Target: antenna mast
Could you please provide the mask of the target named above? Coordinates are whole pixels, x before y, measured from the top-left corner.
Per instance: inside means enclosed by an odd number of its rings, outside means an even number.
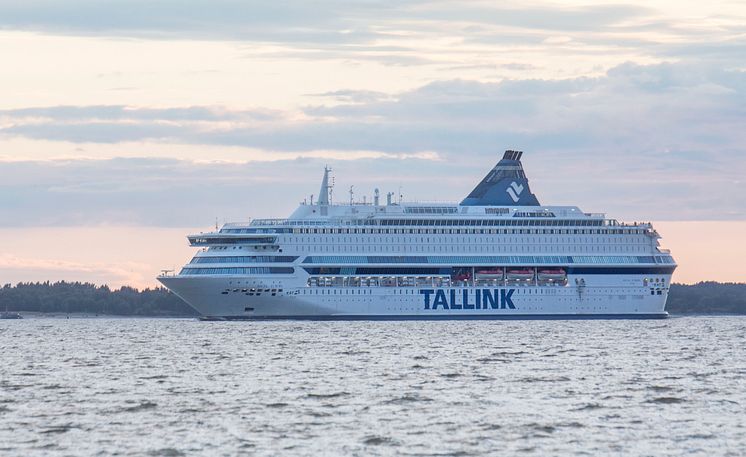
[[[318,205],[329,205],[331,200],[331,194],[332,193],[333,181],[330,186],[329,179],[329,174],[331,170],[328,166],[325,166],[324,173],[319,194],[318,201]]]

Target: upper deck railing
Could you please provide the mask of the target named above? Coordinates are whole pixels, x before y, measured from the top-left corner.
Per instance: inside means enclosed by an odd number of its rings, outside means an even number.
[[[294,226],[317,225],[339,225],[342,223],[337,220],[328,220],[292,219],[253,219],[249,225],[254,226]]]
[[[440,226],[441,224],[421,224],[417,222],[431,221],[433,217],[421,217],[424,215],[400,215],[396,217],[372,217],[356,219],[346,218],[335,218],[319,220],[307,219],[255,219],[248,223],[241,223],[225,224],[225,228],[253,226],[283,226],[287,227],[298,226],[371,226],[384,225],[388,226],[397,225],[411,226],[432,225]],[[550,227],[585,226],[652,229],[652,223],[645,222],[621,223],[614,219],[568,218],[559,217],[555,219],[544,219],[540,221],[535,218],[496,218],[474,217],[474,215],[448,215],[452,217],[442,217],[435,220],[449,222],[441,225],[452,225],[464,226],[460,224],[451,224],[450,222],[500,221],[500,224],[472,224],[476,226],[508,225],[513,226],[546,226]],[[399,221],[402,223],[391,223],[391,221]]]

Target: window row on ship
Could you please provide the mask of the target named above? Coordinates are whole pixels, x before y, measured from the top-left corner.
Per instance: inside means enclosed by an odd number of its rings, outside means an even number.
[[[549,242],[551,243],[477,241],[469,243],[465,242],[461,243],[454,241],[434,241],[425,243],[405,242],[372,242],[363,244],[358,242],[342,242],[338,240],[322,240],[317,241],[287,244],[283,242],[279,247],[300,252],[354,252],[358,253],[373,252],[446,252],[451,253],[460,252],[539,253],[543,252],[552,253],[561,253],[614,252],[627,253],[650,252],[653,248],[649,242],[611,244],[595,241],[581,242]],[[240,250],[245,249],[256,250],[256,247],[233,246],[232,248],[223,246],[211,246],[208,251]]]
[[[378,236],[364,237],[341,237],[302,236],[298,237],[280,238],[282,243],[322,243],[326,242],[345,243],[434,243],[460,243],[465,244],[508,243],[560,244],[558,243],[571,244],[603,243],[610,244],[647,243],[647,239],[642,237],[604,238],[596,236],[572,237],[561,236],[549,237],[536,236],[532,237],[446,237],[418,237],[414,236],[402,237],[382,237]]]
[[[394,275],[413,277],[421,275],[429,279],[440,276],[447,277],[451,282],[472,283],[472,276],[468,279],[459,279],[453,275],[457,270],[472,269],[476,267],[443,267],[439,268],[389,267],[302,267],[308,274],[318,279],[318,275],[333,275],[329,278],[354,277],[372,279],[387,275],[395,280]],[[179,272],[180,276],[193,275],[291,275],[295,273],[295,267],[185,267]],[[662,266],[630,267],[610,266],[588,267],[570,267],[562,266],[562,274],[606,274],[621,275],[644,274],[672,274],[676,266]],[[536,281],[541,280],[535,270],[543,267],[520,267],[534,270],[526,281]],[[505,276],[498,279],[502,281],[522,281]],[[502,267],[488,267],[493,269]]]
[[[358,264],[362,265],[375,264],[481,264],[527,265],[533,264],[541,265],[564,264],[675,264],[673,257],[669,255],[649,256],[492,256],[488,255],[472,256],[459,255],[455,256],[355,256],[324,255],[320,256],[307,256],[301,263],[306,264]]]
[[[295,227],[277,227],[226,228],[220,229],[221,233],[298,233],[297,230],[362,230],[360,229],[334,228],[308,228],[331,225],[358,226],[469,226],[473,227],[494,226],[551,226],[556,227],[560,226],[567,227],[611,227],[615,230],[631,231],[645,229],[642,225],[636,223],[628,225],[619,223],[615,220],[589,219],[585,220],[579,219],[405,219],[366,219],[368,220],[328,221],[294,220],[285,222]]]
[[[477,264],[501,264],[514,265],[537,264],[627,264],[646,263],[673,264],[674,260],[670,255],[656,256],[494,256],[485,255],[477,256],[358,256],[323,255],[321,256],[307,256],[301,263],[306,264],[358,264],[362,265],[373,264],[454,264],[458,263]],[[293,263],[299,256],[197,256],[191,260],[190,264],[222,264],[245,263]]]
[[[435,244],[374,244],[370,245],[334,243],[330,241],[311,244],[286,245],[278,247],[301,253],[337,252],[342,253],[420,253],[492,253],[561,253],[565,254],[582,253],[642,253],[653,252],[654,248],[649,243],[639,244],[623,244],[619,245],[598,243],[575,244],[546,244],[518,243],[514,244],[486,243],[462,244],[453,243]],[[255,250],[258,248],[239,246],[228,247],[222,246],[208,247],[209,252],[250,249]]]
[[[220,233],[230,234],[251,233],[281,234],[285,233],[300,234],[605,234],[620,235],[641,234],[645,233],[647,229],[637,228],[599,228],[595,229],[585,228],[534,229],[528,228],[502,229],[467,228],[457,229],[453,228],[443,229],[414,228],[310,228],[296,228],[292,229],[221,229]],[[516,226],[524,227],[529,224],[516,224]]]
[[[546,252],[567,253],[637,253],[650,252],[652,248],[648,245],[617,245],[596,244],[574,245],[530,245],[526,244],[506,245],[487,245],[481,243],[473,245],[464,244],[426,245],[413,244],[383,245],[336,244],[332,245],[318,244],[293,246],[292,249],[301,252],[344,252],[365,253],[370,252],[374,253],[379,252],[393,253],[400,252],[411,252],[434,253],[442,252],[453,253],[463,252],[474,253],[487,253],[491,252],[508,253],[542,253]]]
[[[471,229],[467,228],[465,229],[299,229],[293,234],[349,234],[372,235],[384,234],[393,235],[477,235],[514,235],[518,234],[535,235],[541,234],[566,235],[640,235],[645,232],[642,230],[633,230],[627,231],[611,229],[531,229],[527,228],[515,229]]]

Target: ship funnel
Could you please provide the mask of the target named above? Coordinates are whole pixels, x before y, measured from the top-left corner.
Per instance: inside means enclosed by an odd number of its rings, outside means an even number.
[[[527,179],[521,163],[522,151],[507,150],[500,161],[494,167],[460,204],[464,206],[540,206],[535,194],[531,193]]]

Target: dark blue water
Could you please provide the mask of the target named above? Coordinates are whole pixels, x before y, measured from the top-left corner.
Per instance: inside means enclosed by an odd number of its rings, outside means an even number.
[[[746,317],[689,318],[653,321],[402,322],[200,322],[192,320],[128,319],[33,319],[0,322],[0,455],[7,455],[305,455],[609,455],[655,456],[670,455],[746,455]]]

